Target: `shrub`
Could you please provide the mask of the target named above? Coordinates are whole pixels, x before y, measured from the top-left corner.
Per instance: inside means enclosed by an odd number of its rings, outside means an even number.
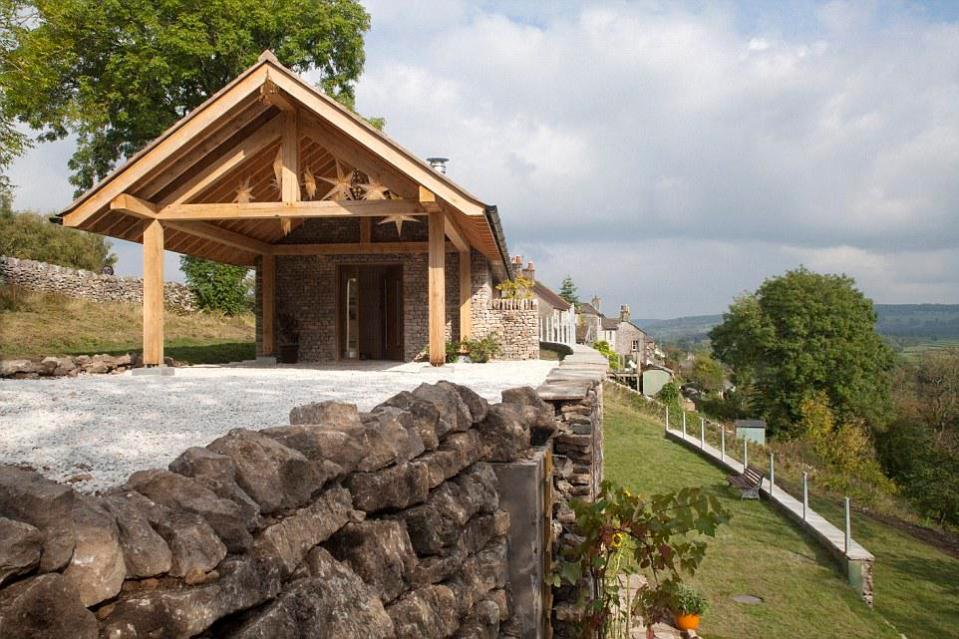
[[[446,358],[446,363],[453,363],[457,361],[460,355],[461,349],[461,343],[453,341],[447,341],[445,346]]]
[[[554,586],[569,584],[578,589],[582,611],[581,630],[584,637],[628,636],[638,615],[649,629],[656,621],[668,618],[673,608],[673,594],[681,586],[683,574],[693,575],[705,556],[706,544],[701,536],[715,536],[718,526],[730,519],[717,497],[707,493],[701,488],[685,488],[673,493],[644,497],[606,481],[594,502],[573,501],[571,505],[576,515],[577,533],[583,541],[571,548],[565,548],[552,580]],[[631,575],[643,574],[648,584],[637,592],[630,592]]]
[[[681,614],[701,615],[705,613],[709,606],[708,602],[703,595],[694,589],[684,584],[680,583],[672,589],[670,593],[671,603],[674,613]]]
[[[252,309],[252,284],[247,276],[249,268],[224,264],[191,256],[183,255],[181,259],[181,267],[186,277],[188,286],[196,296],[201,309],[212,311],[220,311],[229,315],[235,315]]]
[[[469,357],[472,362],[481,363],[486,363],[501,352],[501,347],[497,334],[492,334],[478,340],[467,339],[462,342],[467,351]]]
[[[506,299],[531,299],[533,296],[533,287],[536,285],[534,281],[523,276],[518,276],[512,280],[507,280],[497,285],[497,289],[502,292],[502,297]]]
[[[106,266],[114,266],[118,257],[112,253],[110,242],[103,236],[50,223],[47,218],[32,212],[17,213],[0,213],[0,255],[11,257],[41,261],[62,266],[99,272]]]
[[[608,359],[611,369],[615,370],[619,368],[619,354],[614,351],[609,343],[603,339],[593,344],[593,348]]]

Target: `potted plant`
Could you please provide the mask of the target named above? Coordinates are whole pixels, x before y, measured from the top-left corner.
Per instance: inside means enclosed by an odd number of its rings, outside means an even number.
[[[681,583],[672,590],[672,604],[676,627],[681,630],[697,630],[700,623],[700,617],[708,609],[708,602],[698,591]]]
[[[299,322],[294,315],[287,313],[282,313],[278,315],[278,321],[280,337],[280,342],[278,346],[278,351],[279,361],[282,363],[292,364],[297,363],[298,359],[300,328]]]

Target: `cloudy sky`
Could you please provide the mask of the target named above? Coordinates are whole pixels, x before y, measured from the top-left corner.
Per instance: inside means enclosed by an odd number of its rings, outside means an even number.
[[[485,201],[499,205],[511,251],[534,260],[540,279],[553,286],[570,273],[584,298],[599,295],[607,312],[627,302],[639,318],[721,312],[739,292],[753,289],[766,277],[802,264],[819,271],[849,273],[878,303],[959,302],[959,3],[953,2],[591,2],[369,0],[374,26],[367,39],[367,69],[358,87],[359,111],[387,118],[387,132],[417,154],[450,156],[449,174]],[[19,206],[56,211],[70,200],[66,163],[72,145],[66,142],[41,146],[20,160],[12,172]],[[139,246],[116,242],[121,273],[139,273]]]

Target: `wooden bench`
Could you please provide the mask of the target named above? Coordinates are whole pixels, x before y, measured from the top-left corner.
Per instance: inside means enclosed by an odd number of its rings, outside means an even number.
[[[764,475],[760,470],[750,465],[746,467],[745,473],[727,476],[727,480],[729,484],[741,490],[741,499],[760,499],[760,489]]]

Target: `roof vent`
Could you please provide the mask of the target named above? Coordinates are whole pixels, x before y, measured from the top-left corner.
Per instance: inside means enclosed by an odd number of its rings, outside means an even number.
[[[450,158],[440,157],[428,157],[427,161],[431,167],[436,171],[440,173],[445,175],[447,171],[446,166]]]

